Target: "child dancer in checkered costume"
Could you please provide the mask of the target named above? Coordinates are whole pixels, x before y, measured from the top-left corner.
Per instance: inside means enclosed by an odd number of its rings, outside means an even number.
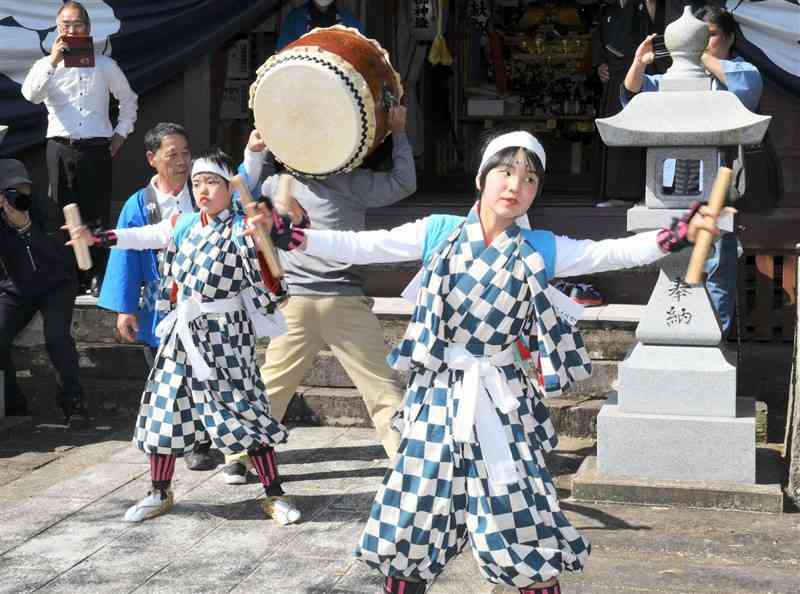
[[[466,217],[433,216],[386,231],[346,232],[307,230],[302,248],[309,254],[357,264],[423,259],[424,268],[412,320],[402,341],[388,358],[393,367],[411,372],[403,412],[405,425],[399,450],[376,496],[367,524],[354,554],[385,576],[385,593],[420,594],[468,542],[483,574],[490,582],[516,587],[524,594],[559,594],[558,579],[561,572],[583,569],[591,545],[571,525],[560,508],[552,478],[545,465],[543,453],[552,450],[557,441],[541,393],[554,394],[591,372],[587,352],[577,331],[563,322],[554,310],[548,279],[645,264],[682,245],[702,227],[715,232],[713,219],[694,216],[675,221],[672,228],[598,242],[557,237],[549,232],[527,230],[527,210],[541,191],[545,170],[545,153],[539,142],[526,131],[497,136],[486,148],[475,181],[481,197]],[[542,387],[530,381],[514,358],[514,345],[521,338],[539,352]]]
[[[191,178],[193,193],[202,211],[168,219],[157,225],[107,231],[93,237],[85,228],[76,231],[85,239],[122,249],[165,249],[162,286],[157,309],[166,316],[155,331],[162,340],[143,394],[133,442],[150,458],[152,491],[124,514],[127,521],[137,522],[168,512],[173,502],[171,483],[176,457],[190,453],[204,426],[215,447],[227,455],[247,451],[267,494],[261,505],[265,513],[283,525],[299,520],[300,512],[283,497],[273,446],[287,440],[288,430],[270,415],[270,407],[256,362],[256,329],[271,333],[260,324],[280,326],[276,305],[287,296],[282,286],[271,278],[250,237],[243,236],[244,217],[231,211],[233,165],[229,157],[216,148],[200,156],[193,164]],[[287,250],[296,246],[302,233],[279,221],[271,233],[276,244]]]

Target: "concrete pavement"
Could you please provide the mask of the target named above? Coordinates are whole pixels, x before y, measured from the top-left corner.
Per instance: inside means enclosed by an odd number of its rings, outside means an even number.
[[[121,522],[125,509],[148,490],[148,467],[144,457],[128,443],[130,424],[121,418],[102,429],[81,433],[39,425],[0,444],[0,592],[161,593],[379,593],[381,577],[350,556],[387,463],[371,429],[330,427],[296,427],[289,443],[278,451],[286,488],[304,514],[301,524],[283,528],[262,517],[255,499],[263,492],[256,481],[240,486],[225,486],[218,471],[189,472],[180,460],[176,466],[176,505],[170,514],[135,526]],[[561,448],[548,460],[564,500],[563,505],[574,525],[594,542],[587,571],[562,577],[564,594],[646,593],[789,594],[800,593],[800,513],[761,514],[576,503],[568,499],[571,474],[593,449],[592,440],[564,439]],[[482,579],[469,552],[465,550],[428,591],[432,594],[505,593]]]

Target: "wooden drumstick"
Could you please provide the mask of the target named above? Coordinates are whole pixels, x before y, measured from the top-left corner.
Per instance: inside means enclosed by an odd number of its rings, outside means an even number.
[[[694,285],[701,283],[705,264],[709,251],[714,240],[714,236],[710,231],[700,230],[696,238],[685,278],[686,283]],[[732,169],[727,167],[720,167],[716,179],[712,188],[707,206],[713,217],[718,217],[724,207],[732,177]]]
[[[79,270],[85,271],[92,268],[92,260],[87,243],[74,235],[73,229],[82,226],[82,221],[80,211],[78,205],[73,202],[62,207],[65,221],[70,230],[70,238],[73,242],[72,244]]]
[[[283,278],[284,274],[283,268],[278,257],[271,239],[269,235],[262,226],[257,226],[255,232],[257,236],[260,250],[263,254],[271,275],[277,279]],[[238,191],[242,205],[245,207],[255,202],[245,182],[237,175],[231,179],[232,186]]]
[[[275,196],[273,198],[274,206],[279,214],[289,216],[294,222],[294,217],[305,211],[296,199],[292,191],[293,187],[294,177],[287,174],[279,174],[278,185]]]

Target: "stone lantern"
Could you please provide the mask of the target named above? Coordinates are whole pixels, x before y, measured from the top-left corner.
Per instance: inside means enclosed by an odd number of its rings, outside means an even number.
[[[735,506],[743,491],[759,490],[755,484],[755,400],[736,398],[736,360],[720,347],[721,327],[704,285],[690,286],[683,279],[691,250],[661,260],[659,278],[636,331],[637,343],[619,368],[618,389],[601,409],[597,421],[597,457],[587,459],[573,481],[573,495],[576,499],[685,504],[716,507]],[[647,147],[645,204],[628,209],[627,227],[632,233],[667,226],[695,200],[707,201],[718,168],[723,147],[760,143],[771,119],[748,111],[731,91],[711,91],[711,81],[699,60],[708,40],[708,24],[693,17],[687,5],[681,18],[668,26],[663,37],[674,62],[660,83],[660,91],[638,93],[618,115],[595,121],[603,141],[610,146]],[[679,166],[689,163],[697,177],[694,188],[671,188],[668,180]],[[769,502],[743,506],[775,505],[781,489],[768,488]]]

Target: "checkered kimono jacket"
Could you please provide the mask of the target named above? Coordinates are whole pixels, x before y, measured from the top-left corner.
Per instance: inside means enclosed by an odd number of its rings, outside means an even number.
[[[536,335],[546,386],[555,393],[591,372],[588,357],[579,334],[559,321],[546,295],[547,279],[543,259],[518,226],[512,225],[487,247],[475,207],[466,219],[454,229],[426,264],[413,318],[401,343],[389,356],[390,365],[411,372],[404,407],[405,428],[398,453],[378,492],[355,555],[387,576],[431,581],[468,542],[484,576],[492,582],[520,588],[558,576],[564,570],[581,570],[590,552],[590,543],[578,534],[561,511],[552,479],[544,463],[543,452],[553,448],[557,440],[546,408],[536,388],[516,362],[497,368],[518,400],[518,407],[507,414],[496,407],[517,471],[518,481],[503,485],[489,480],[480,445],[475,438],[461,443],[453,438],[453,423],[460,403],[453,389],[464,373],[447,366],[445,351],[452,344],[462,344],[474,356],[491,356],[511,347],[518,338]]]
[[[225,454],[239,453],[259,444],[276,444],[286,441],[289,431],[270,415],[270,406],[256,361],[256,336],[249,313],[244,308],[229,312],[204,314],[189,322],[189,328],[199,351],[211,371],[210,377],[202,381],[194,377],[192,367],[176,327],[162,339],[144,390],[133,439],[138,448],[148,454],[172,454],[180,456],[191,451],[206,429],[215,447]],[[176,303],[192,297],[204,302],[232,298],[240,294],[264,314],[273,312],[278,299],[264,284],[256,250],[252,240],[241,235],[243,217],[226,210],[207,219],[199,213],[181,215],[175,227],[172,240],[164,252],[163,280],[157,307],[162,317],[174,308]]]

